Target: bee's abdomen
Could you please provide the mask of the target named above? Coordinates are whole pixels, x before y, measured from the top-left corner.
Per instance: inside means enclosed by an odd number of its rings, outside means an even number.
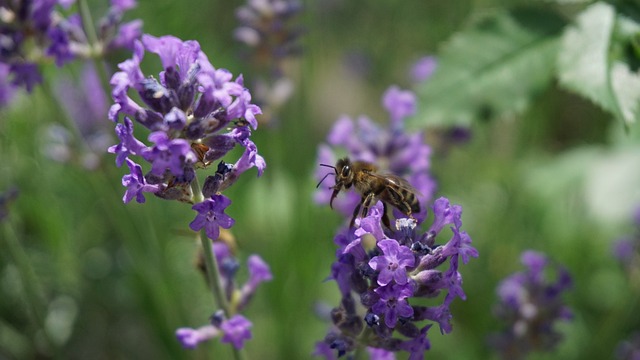
[[[411,211],[411,213],[419,213],[420,211],[420,205],[416,195],[415,194],[410,192],[406,192],[405,196],[405,200],[407,204],[409,204]]]

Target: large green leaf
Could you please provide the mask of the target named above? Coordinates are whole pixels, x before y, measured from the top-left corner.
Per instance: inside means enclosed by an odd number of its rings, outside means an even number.
[[[613,6],[603,3],[595,3],[584,11],[577,17],[576,24],[568,29],[563,36],[562,44],[558,59],[558,70],[561,85],[589,99],[628,124],[635,122],[640,116],[640,76],[632,71],[615,50],[620,47],[620,43],[628,40],[628,35],[633,32],[633,22],[617,16]]]
[[[417,91],[421,99],[419,114],[410,121],[413,126],[469,123],[479,116],[496,115],[520,112],[528,106],[532,97],[542,89],[548,85],[553,76],[559,40],[564,21],[553,12],[533,9],[519,9],[510,11],[501,11],[481,18],[468,28],[454,35],[442,48],[438,56],[438,67],[432,77]]]

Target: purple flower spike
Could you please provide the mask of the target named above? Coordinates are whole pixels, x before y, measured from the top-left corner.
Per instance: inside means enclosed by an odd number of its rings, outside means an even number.
[[[415,258],[413,253],[408,247],[399,245],[397,241],[392,239],[379,241],[377,245],[383,252],[384,256],[375,256],[369,261],[369,265],[375,270],[380,272],[377,281],[379,285],[384,286],[388,284],[393,280],[400,285],[406,284],[408,280],[406,272],[406,268],[414,266]]]
[[[252,335],[250,329],[252,327],[252,323],[242,315],[235,315],[228,320],[224,321],[221,325],[221,330],[223,331],[224,335],[221,340],[224,343],[232,343],[236,349],[242,349],[245,341],[251,339]]]
[[[231,228],[235,221],[223,212],[231,204],[231,200],[223,195],[214,195],[211,199],[207,199],[200,203],[194,205],[191,209],[198,211],[195,219],[189,225],[193,231],[198,231],[204,227],[207,235],[211,240],[217,240],[219,236],[219,228],[221,227],[227,229]]]
[[[355,218],[354,226],[343,228],[334,239],[338,247],[329,279],[335,280],[342,296],[341,304],[332,311],[332,320],[335,327],[323,341],[338,357],[353,351],[356,346],[367,346],[391,352],[379,354],[382,358],[401,350],[409,352],[410,359],[422,359],[430,344],[426,331],[434,324],[418,327],[416,322],[426,320],[437,323],[443,335],[452,331],[450,306],[456,298],[466,300],[459,266],[478,256],[478,252],[471,244],[471,237],[461,229],[462,207],[453,205],[445,198],[440,198],[428,207],[436,187],[430,172],[431,148],[423,143],[423,133],[404,133],[403,121],[416,112],[416,99],[413,93],[392,86],[383,96],[383,104],[390,115],[390,125],[384,129],[363,115],[354,120],[348,117],[342,117],[336,121],[327,138],[327,143],[319,146],[318,163],[333,166],[336,162],[336,153],[345,153],[352,162],[361,161],[378,167],[375,171],[381,174],[390,173],[401,177],[414,187],[419,209],[412,208],[412,214],[404,214],[387,198],[386,209],[392,208],[395,222],[389,218],[381,201],[368,206],[368,214]],[[332,203],[333,207],[350,220],[366,193],[344,190]],[[320,182],[315,198],[318,203],[330,203],[334,189],[331,180],[335,170],[322,166],[315,175]],[[434,218],[432,225],[420,226],[426,220],[429,207],[433,210]],[[434,302],[429,306],[418,306],[412,303],[414,298]],[[365,309],[365,314],[360,316],[354,304],[356,298]],[[443,238],[448,229],[452,231],[448,241],[439,243]],[[413,340],[402,341],[395,337],[395,332]],[[362,321],[368,326],[366,335],[358,326]],[[330,186],[320,186],[325,179]],[[334,147],[344,149],[334,152]]]
[[[524,358],[530,351],[548,351],[554,349],[563,337],[553,326],[558,320],[562,321],[571,320],[571,311],[564,304],[561,297],[563,293],[571,287],[571,278],[566,270],[562,266],[552,263],[544,254],[533,251],[524,251],[521,257],[521,262],[527,267],[524,271],[516,273],[504,279],[500,284],[497,291],[500,302],[495,309],[496,316],[507,323],[507,328],[504,332],[493,335],[490,339],[492,346],[504,356],[511,358]],[[552,281],[545,276],[551,271],[557,272],[556,280]]]

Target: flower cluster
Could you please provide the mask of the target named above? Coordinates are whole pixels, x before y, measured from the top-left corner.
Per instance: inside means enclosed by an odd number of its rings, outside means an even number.
[[[471,237],[461,229],[462,207],[452,204],[445,198],[439,198],[432,203],[433,221],[426,231],[421,231],[419,226],[427,219],[427,206],[432,200],[436,185],[430,174],[430,147],[424,143],[422,132],[405,133],[404,120],[416,112],[416,99],[413,93],[394,86],[385,91],[382,102],[390,117],[390,124],[385,130],[362,115],[356,122],[345,116],[338,120],[328,135],[328,144],[320,146],[318,159],[321,164],[332,165],[337,157],[333,151],[344,147],[349,158],[375,165],[382,172],[401,177],[413,185],[421,211],[413,211],[409,219],[395,208],[395,228],[388,223],[385,204],[379,201],[371,207],[365,217],[355,219],[355,226],[344,227],[335,237],[337,261],[332,265],[331,278],[337,282],[342,297],[341,304],[330,312],[334,327],[323,341],[317,344],[315,354],[330,359],[349,353],[365,346],[371,357],[378,359],[393,357],[393,353],[402,350],[410,353],[410,359],[422,359],[430,344],[426,333],[436,322],[443,334],[452,331],[450,305],[455,298],[466,298],[462,288],[462,277],[458,270],[460,259],[465,265],[470,258],[479,256],[477,250],[471,246]],[[335,207],[349,219],[364,194],[348,191],[335,201]],[[319,189],[314,199],[320,203],[331,203],[334,187]],[[434,299],[431,306],[416,304],[418,298]],[[317,179],[324,180],[326,169],[316,172]],[[446,240],[443,231],[448,227],[452,234]],[[365,310],[364,315],[357,312],[362,306]],[[442,264],[448,264],[448,268],[440,269]]]
[[[260,176],[266,165],[250,138],[251,130],[257,127],[256,115],[260,113],[260,108],[251,103],[251,95],[243,85],[242,75],[234,79],[230,71],[214,68],[196,41],[184,41],[172,36],[156,37],[145,34],[135,44],[133,58],[119,64],[119,70],[111,79],[113,104],[109,111],[109,118],[116,122],[116,133],[121,142],[109,148],[109,152],[116,154],[116,165],[126,164],[131,172],[123,176],[122,183],[127,188],[123,201],[145,202],[145,193],[152,193],[161,198],[190,203],[197,214],[189,226],[194,231],[201,231],[213,241],[214,251],[227,299],[231,304],[231,308],[218,304],[224,311],[216,313],[211,324],[199,329],[180,328],[176,334],[185,347],[194,347],[200,342],[217,336],[239,348],[251,336],[249,320],[238,314],[250,299],[259,283],[272,278],[268,267],[257,255],[249,258],[250,279],[241,289],[234,289],[234,277],[239,265],[222,239],[221,229],[230,229],[236,221],[224,212],[232,201],[221,193],[236,181],[241,174],[255,166]],[[144,76],[140,67],[145,51],[158,54],[163,67],[157,78]],[[207,168],[218,160],[215,173],[207,176],[203,186],[199,185],[196,170]],[[153,145],[148,145],[134,137],[134,123],[149,129],[148,141]],[[243,155],[233,163],[226,163],[222,158],[237,145],[244,148]],[[142,166],[133,160],[134,156],[144,161],[149,169],[144,175]],[[142,100],[142,105],[135,101],[132,92]],[[206,266],[214,266],[212,260]]]
[[[399,351],[408,351],[411,359],[422,359],[430,344],[427,334],[433,323],[437,323],[442,333],[452,332],[450,305],[455,298],[466,299],[462,286],[462,277],[458,269],[461,261],[465,265],[470,258],[479,256],[477,250],[471,246],[471,239],[467,233],[461,230],[461,206],[451,204],[446,198],[438,198],[433,205],[433,221],[427,231],[420,231],[416,219],[398,218],[393,230],[382,226],[383,206],[379,203],[371,209],[367,217],[356,220],[356,228],[344,228],[334,239],[339,248],[336,254],[337,260],[332,266],[331,278],[337,282],[342,298],[340,306],[334,309],[331,314],[334,327],[322,342],[318,343],[315,354],[332,360],[335,351],[339,357],[365,345],[374,358]],[[414,303],[419,299],[433,299],[434,305],[427,306]],[[365,309],[364,314],[358,314],[356,301]],[[451,231],[450,235],[444,230],[448,227]]]
[[[138,20],[122,24],[123,13],[136,6],[135,0],[112,0],[111,5],[106,15],[99,20],[96,39],[92,38],[97,29],[87,29],[86,21],[77,12],[64,17],[75,0],[19,0],[17,1],[7,1],[0,3],[0,106],[6,104],[18,87],[23,87],[29,92],[43,80],[37,65],[43,61],[54,60],[59,67],[72,59],[99,56],[110,50],[118,48],[132,48],[134,40],[141,35],[142,22]]]
[[[552,264],[544,254],[533,251],[525,251],[521,256],[521,263],[527,267],[525,271],[515,273],[502,281],[498,288],[499,303],[495,309],[496,316],[508,324],[508,328],[502,333],[494,335],[490,339],[491,343],[505,359],[522,359],[530,352],[552,350],[563,337],[554,328],[554,324],[559,320],[566,321],[572,319],[572,313],[562,300],[562,294],[572,286],[572,281],[570,275],[564,267]],[[547,276],[554,270],[555,279],[551,279]]]
[[[123,177],[123,185],[128,187],[123,200],[127,203],[134,198],[139,202],[145,202],[144,193],[150,192],[162,198],[195,204],[192,208],[198,212],[198,216],[190,226],[195,231],[207,226],[207,235],[216,241],[218,227],[229,228],[233,222],[222,213],[231,201],[220,193],[236,181],[240,174],[255,166],[260,176],[266,165],[263,158],[258,154],[256,145],[250,140],[251,128],[257,128],[256,115],[260,113],[260,108],[251,103],[251,95],[243,85],[243,79],[240,75],[233,81],[231,73],[224,69],[214,69],[196,41],[183,41],[172,36],[156,37],[144,34],[141,42],[136,42],[133,58],[125,61],[119,65],[120,71],[114,74],[111,80],[114,103],[109,111],[110,119],[117,122],[116,131],[120,143],[109,148],[109,152],[116,154],[116,162],[119,167],[126,162],[131,172]],[[208,176],[201,189],[198,185],[195,192],[204,194],[204,199],[194,198],[192,184],[196,184],[196,169],[207,167],[224,156],[237,145],[244,147],[244,153],[235,163],[231,164],[220,161],[214,174]],[[153,77],[144,77],[140,67],[145,50],[156,54],[160,57],[164,70],[159,75],[159,81]],[[154,145],[148,146],[134,136],[134,121],[152,131],[147,138]],[[150,170],[143,176],[142,167],[130,158],[136,155],[150,164]],[[129,95],[130,88],[138,94],[145,105],[138,104]],[[118,122],[121,114],[125,116],[122,122]]]
[[[365,116],[360,116],[356,122],[346,116],[339,118],[328,135],[328,143],[320,146],[318,156],[318,163],[325,164],[335,164],[338,157],[333,150],[339,148],[346,149],[346,154],[351,160],[368,162],[374,164],[380,168],[382,172],[388,172],[403,177],[418,191],[417,195],[420,204],[428,204],[432,200],[436,185],[430,173],[430,159],[431,149],[424,141],[423,132],[407,133],[404,129],[404,120],[416,112],[416,96],[411,92],[402,90],[395,86],[391,86],[383,95],[382,102],[390,117],[390,125],[386,128],[381,128]],[[342,197],[338,197],[333,206],[346,216],[351,215],[352,211],[361,200],[360,195],[354,192],[348,192]],[[331,198],[332,190],[328,187],[321,187],[315,195],[316,202],[322,204],[328,204]],[[425,219],[427,211],[423,206],[422,212],[412,215],[421,222]],[[326,168],[319,167],[315,175],[318,180],[322,179],[326,174]]]
[[[291,21],[302,11],[302,4],[296,0],[247,0],[247,3],[236,10],[236,17],[241,25],[234,31],[234,37],[239,41],[248,46],[249,50],[244,56],[252,62],[259,72],[263,74],[263,78],[259,78],[253,86],[256,101],[262,108],[264,112],[261,121],[268,122],[274,117],[276,112],[290,97],[293,93],[294,87],[293,81],[286,75],[285,62],[301,54],[301,47],[297,41],[303,31],[300,27],[291,25]]]
[[[634,233],[623,237],[615,241],[613,245],[613,254],[624,267],[630,277],[635,278],[633,279],[640,277],[640,206],[635,211],[632,218],[634,228]]]
[[[225,291],[225,295],[230,304],[232,316],[227,319],[221,310],[212,315],[210,324],[195,329],[191,328],[181,328],[176,331],[177,338],[185,348],[194,348],[201,342],[220,337],[223,343],[230,343],[237,349],[241,349],[245,341],[251,339],[251,329],[252,324],[248,319],[237,313],[244,309],[260,284],[265,281],[270,281],[272,277],[269,267],[258,255],[252,255],[248,258],[247,263],[249,278],[243,286],[236,288],[235,276],[240,266],[226,242],[215,242],[213,248],[217,261],[220,265],[222,286]]]

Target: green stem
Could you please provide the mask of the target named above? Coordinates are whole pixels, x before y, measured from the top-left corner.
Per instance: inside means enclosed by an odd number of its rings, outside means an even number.
[[[91,15],[89,6],[86,0],[79,0],[78,2],[79,10],[81,17],[84,31],[87,37],[87,39],[91,47],[92,54],[95,50],[94,46],[95,47],[99,40],[97,34],[95,30],[95,26]]]
[[[101,44],[96,32],[94,22],[88,5],[87,0],[79,0],[78,4],[83,26],[83,29],[88,39],[90,50],[90,56],[106,94],[110,94],[110,86],[109,81],[110,77],[106,70],[104,61],[99,59],[104,59],[104,44]]]
[[[227,319],[229,319],[232,315],[230,306],[225,296],[224,289],[222,284],[217,261],[214,255],[211,241],[207,236],[204,227],[203,227],[197,236],[201,243],[204,255],[206,272],[208,283],[218,307],[222,309]],[[196,176],[192,186],[195,200],[199,203],[204,201],[204,196],[202,193],[198,178]],[[239,350],[232,346],[231,346],[236,360],[244,360],[246,357],[244,350]]]

